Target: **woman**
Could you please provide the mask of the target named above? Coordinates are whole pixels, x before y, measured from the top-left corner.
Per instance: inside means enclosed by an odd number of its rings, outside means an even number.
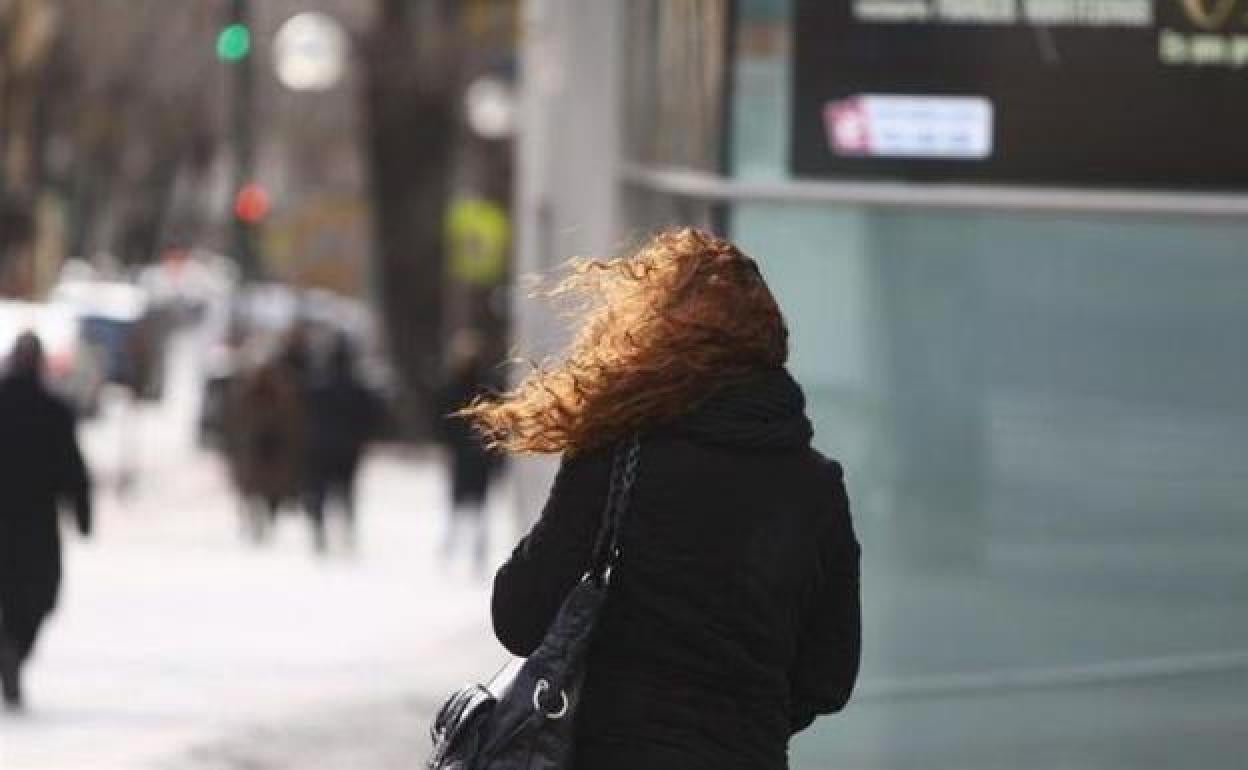
[[[285,360],[264,362],[252,371],[242,372],[232,383],[227,397],[224,417],[226,458],[232,480],[238,492],[246,535],[258,543],[266,541],[273,530],[281,504],[299,495],[301,464],[305,451],[306,417],[298,379]]]
[[[328,505],[333,502],[340,508],[348,546],[353,548],[355,541],[355,485],[361,461],[368,443],[376,438],[382,419],[383,408],[379,400],[356,374],[356,353],[351,339],[341,331],[334,338],[327,360],[317,376],[309,378],[304,397],[307,423],[303,474],[304,504],[311,521],[315,547],[319,553],[327,549],[326,517]]]
[[[785,369],[788,330],[756,264],[727,241],[694,229],[662,232],[631,259],[580,261],[555,294],[582,299],[580,331],[557,367],[538,371],[500,399],[480,401],[465,412],[497,447],[516,452],[563,452],[562,464],[540,519],[496,575],[492,605],[495,634],[512,653],[525,657],[536,648],[565,595],[581,576],[590,558],[617,440],[636,431],[642,438],[640,472],[631,498],[620,563],[595,635],[577,723],[576,766],[582,770],[774,769],[787,767],[787,741],[819,715],[843,708],[857,676],[860,637],[858,555],[839,465],[812,450],[802,391]]]
[[[472,550],[474,565],[479,574],[486,575],[488,550],[488,523],[485,512],[485,504],[491,482],[499,469],[499,455],[495,452],[487,451],[464,420],[451,418],[445,419],[439,424],[440,438],[447,451],[450,481],[450,512],[441,550],[441,557],[445,563],[453,556],[458,540],[469,533],[473,538]],[[442,414],[450,414],[484,394],[497,392],[494,373],[488,363],[483,340],[475,333],[461,331],[452,340],[448,375],[441,389]]]

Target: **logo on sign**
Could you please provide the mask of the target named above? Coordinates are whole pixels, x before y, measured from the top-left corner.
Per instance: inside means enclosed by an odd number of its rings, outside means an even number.
[[[1225,26],[1231,19],[1232,15],[1236,8],[1238,0],[1178,0],[1191,23],[1199,28],[1207,30],[1216,30]]]
[[[981,160],[991,156],[993,144],[993,106],[988,99],[976,96],[952,96],[885,94],[859,94],[848,98],[825,103],[822,116],[828,145],[834,154],[845,157],[927,158],[953,160]]]
[[[848,99],[829,103],[825,108],[824,119],[830,145],[837,154],[849,156],[860,156],[869,154],[870,144],[868,117],[860,99]]]

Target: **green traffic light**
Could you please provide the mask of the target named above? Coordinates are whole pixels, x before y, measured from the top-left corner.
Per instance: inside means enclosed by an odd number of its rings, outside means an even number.
[[[217,57],[225,61],[239,61],[247,56],[251,47],[251,37],[249,28],[245,24],[235,23],[222,28],[217,40]]]

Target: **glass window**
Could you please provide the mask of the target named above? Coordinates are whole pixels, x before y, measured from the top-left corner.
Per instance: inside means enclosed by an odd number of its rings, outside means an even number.
[[[709,202],[631,186],[625,215],[640,228],[675,222],[719,224],[760,263],[790,321],[793,370],[806,389],[819,447],[844,462],[864,555],[864,657],[859,692],[844,714],[820,720],[792,745],[794,770],[850,767],[973,770],[1036,768],[1236,767],[1248,692],[1248,487],[1248,346],[1241,341],[1248,324],[1248,223],[1194,217],[1069,214],[750,200],[733,203],[725,220]],[[631,160],[720,171],[732,179],[787,181],[793,0],[737,0],[727,78],[729,127],[721,132],[706,124],[717,109],[656,111],[655,104],[689,105],[656,92],[714,76],[716,68],[686,69],[696,47],[671,60],[657,52],[676,34],[689,34],[690,18],[641,1],[651,38],[625,47],[634,80],[627,111],[637,124]],[[727,140],[723,166],[693,144]]]
[[[723,126],[726,38],[729,6],[727,0],[633,0],[625,8],[626,152],[628,159],[651,164],[717,172],[721,165],[721,131]]]
[[[1238,330],[1248,326],[1248,225],[1195,218],[1076,215],[745,201],[730,212],[730,235],[762,262],[792,328],[792,367],[809,395],[818,446],[844,462],[864,551],[865,646],[859,695],[843,714],[819,721],[791,748],[794,770],[845,768],[1135,768],[1140,764],[1234,768],[1234,725],[1248,707],[1248,615],[1239,609],[1248,596],[1248,477],[1240,467],[1248,452],[1248,351]],[[730,169],[735,177],[786,180],[789,149],[791,0],[742,0],[735,39]]]
[[[790,80],[790,28],[791,0],[741,0],[735,27],[733,65],[731,69],[731,129],[728,133],[730,145],[727,171],[735,176],[751,179],[778,179],[786,176],[791,105]]]
[[[704,201],[683,196],[671,195],[635,187],[624,190],[622,204],[629,227],[628,240],[639,242],[652,232],[665,227],[678,226],[692,226],[714,229],[715,218],[720,208]]]
[[[1248,325],[1248,263],[1242,256],[1248,225],[1197,221],[752,203],[735,207],[732,236],[759,259],[788,316],[793,336],[792,368],[807,389],[820,447],[844,462],[864,554],[864,662],[859,694],[843,714],[819,721],[793,744],[794,770],[847,767],[1002,768],[1073,766],[1095,768],[1184,765],[1197,755],[1203,767],[1234,768],[1233,733],[1248,702],[1248,616],[1240,608],[1248,597],[1248,531],[1242,458],[1248,455],[1248,359],[1239,330]]]

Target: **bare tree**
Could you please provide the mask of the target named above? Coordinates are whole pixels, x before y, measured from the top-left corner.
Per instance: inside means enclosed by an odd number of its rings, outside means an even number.
[[[73,212],[70,253],[114,252],[131,261],[150,260],[167,217],[171,191],[178,174],[207,165],[213,154],[217,125],[212,40],[218,17],[213,3],[170,4],[161,0],[60,0],[62,23],[53,68],[54,83],[43,93],[48,106],[47,133],[66,156],[64,187]]]
[[[39,158],[42,142],[40,129],[41,115],[39,94],[43,90],[47,63],[59,22],[58,8],[47,0],[3,0],[0,4],[0,291],[28,293],[33,276],[32,251],[34,203],[40,180]]]
[[[375,229],[377,290],[393,356],[407,393],[406,428],[411,437],[427,437],[433,423],[434,389],[439,378],[443,338],[444,278],[443,222],[450,191],[456,112],[463,48],[462,30],[455,0],[380,0],[374,24],[362,46],[367,80],[364,93]]]

